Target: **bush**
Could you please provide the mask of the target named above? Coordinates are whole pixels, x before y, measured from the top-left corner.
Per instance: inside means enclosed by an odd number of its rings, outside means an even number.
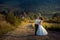
[[[6,16],[6,20],[5,17],[5,15],[0,14],[0,36],[2,36],[2,35],[11,31],[15,29],[17,29],[15,28],[19,25],[20,21],[19,20],[21,19],[19,19],[11,13],[10,13]]]
[[[7,17],[6,18],[7,21],[16,26],[19,25],[19,21],[20,22],[18,18],[16,16],[15,17],[13,13],[8,13]]]
[[[12,26],[11,24],[6,22],[7,21],[1,21],[0,24],[0,36],[1,36],[6,33],[15,29],[17,27]]]

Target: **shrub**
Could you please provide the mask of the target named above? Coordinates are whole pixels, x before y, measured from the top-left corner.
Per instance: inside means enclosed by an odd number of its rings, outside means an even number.
[[[13,13],[8,13],[7,17],[6,15],[6,20],[12,24],[16,26],[19,25],[19,21],[20,22],[18,18],[16,16],[15,17]]]
[[[2,35],[15,29],[17,29],[15,28],[19,25],[20,21],[19,20],[21,19],[19,19],[15,16],[13,14],[9,13],[6,17],[6,18],[5,20],[5,15],[0,14],[0,36],[2,36]],[[7,23],[7,21],[8,21],[8,22]]]
[[[12,26],[11,24],[6,22],[7,21],[1,21],[0,24],[0,36],[1,36],[6,33],[15,29],[17,27]]]

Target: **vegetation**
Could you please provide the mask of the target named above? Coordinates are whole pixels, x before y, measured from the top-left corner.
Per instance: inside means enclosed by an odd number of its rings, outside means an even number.
[[[58,14],[54,14],[52,18],[45,17],[40,14],[42,13],[37,13],[37,14],[32,12],[28,12],[24,13],[26,12],[20,13],[17,12],[17,14],[21,14],[20,15],[16,15],[16,13],[14,13],[16,11],[9,11],[11,12],[7,13],[6,14],[7,15],[3,15],[4,14],[5,14],[5,12],[4,11],[2,15],[2,12],[1,14],[0,12],[0,35],[4,34],[10,31],[15,29],[15,28],[19,26],[17,25],[20,25],[25,24],[29,22],[34,23],[32,24],[33,26],[32,27],[34,28],[34,24],[35,16],[39,16],[42,17],[44,22],[42,24],[46,29],[53,30],[58,30],[59,32],[60,28],[60,18],[59,20],[60,16],[55,16]]]
[[[4,34],[10,31],[15,29],[16,27],[10,24],[9,22],[7,23],[5,19],[5,15],[0,14],[0,37],[3,33]]]
[[[12,24],[5,22],[7,21],[4,21],[0,22],[0,36],[6,33],[15,29],[17,27],[10,25]]]
[[[12,12],[8,13],[7,15],[3,15],[1,12],[0,17],[0,36],[6,33],[15,29],[16,29],[16,26],[17,28],[19,24],[20,26],[20,19],[15,16],[14,15]]]
[[[42,24],[46,29],[51,30],[60,31],[60,17],[58,13],[57,13],[55,14],[54,14],[52,18],[46,18],[49,19],[43,22],[45,23]]]
[[[20,22],[18,18],[16,16],[15,17],[13,13],[8,13],[6,17],[6,20],[11,23],[11,24],[16,26],[19,25],[19,21]]]
[[[46,28],[46,29],[54,31],[60,31],[60,23],[49,23],[45,22],[41,24]]]

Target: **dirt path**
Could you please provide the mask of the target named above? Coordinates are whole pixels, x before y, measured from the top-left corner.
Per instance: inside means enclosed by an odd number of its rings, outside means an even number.
[[[49,34],[45,36],[34,36],[34,30],[35,29],[31,28],[30,23],[23,26],[20,26],[15,30],[6,34],[1,38],[0,39],[1,40],[60,40],[60,32],[50,31],[48,31]]]

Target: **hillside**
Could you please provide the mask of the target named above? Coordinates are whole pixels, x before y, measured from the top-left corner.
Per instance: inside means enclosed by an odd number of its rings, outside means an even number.
[[[8,9],[13,9],[21,11],[25,11],[23,10],[34,12],[40,12],[44,14],[52,14],[53,12],[60,11],[60,0],[9,0],[3,1],[5,0],[2,1],[0,0],[0,10],[2,8],[3,9],[7,8]]]
[[[2,35],[4,36],[0,38],[0,40],[60,40],[60,32],[52,31],[48,31],[48,35],[42,36],[35,36],[34,33],[35,31],[33,27],[32,29],[29,22],[28,24],[27,24],[23,26],[19,26],[18,28],[13,31],[6,33],[8,34]]]

